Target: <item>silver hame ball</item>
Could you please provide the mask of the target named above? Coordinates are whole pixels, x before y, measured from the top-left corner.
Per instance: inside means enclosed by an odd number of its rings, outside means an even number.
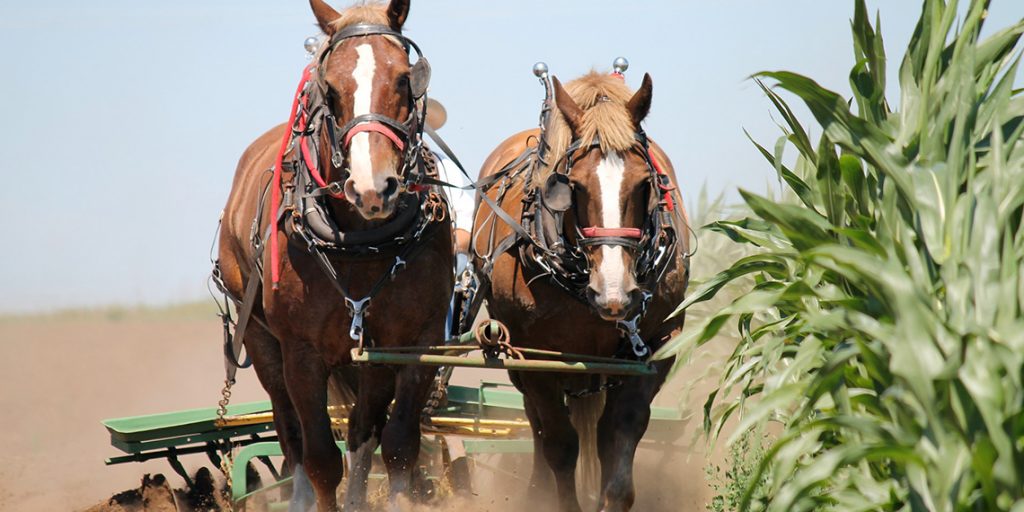
[[[319,45],[319,38],[315,36],[310,36],[305,39],[303,44],[306,51],[311,54],[315,52]]]
[[[549,69],[547,64],[543,62],[537,62],[533,67],[533,73],[536,77],[540,78],[548,74]]]
[[[627,59],[623,57],[619,57],[614,60],[613,65],[613,70],[618,73],[624,73],[629,67],[629,63]]]

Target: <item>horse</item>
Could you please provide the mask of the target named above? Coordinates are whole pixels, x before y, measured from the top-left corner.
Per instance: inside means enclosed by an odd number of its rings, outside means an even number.
[[[409,11],[409,0],[392,0],[387,4],[361,4],[339,12],[320,0],[310,0],[312,11],[326,39],[304,73],[289,122],[270,129],[251,144],[240,158],[222,219],[216,275],[241,312],[235,329],[273,406],[274,424],[285,456],[285,468],[294,478],[290,510],[308,510],[314,501],[321,512],[337,510],[336,490],[342,479],[345,461],[334,441],[328,411],[328,383],[354,395],[346,438],[348,474],[344,508],[354,510],[367,507],[367,482],[374,451],[380,444],[393,500],[412,494],[420,442],[420,417],[435,370],[429,367],[351,367],[351,351],[371,344],[377,347],[427,345],[441,339],[453,285],[451,270],[453,263],[452,227],[442,191],[421,183],[432,167],[422,142],[429,66],[414,42],[400,33]],[[245,295],[256,296],[246,305]]]
[[[564,85],[553,79],[554,109],[548,100],[541,128],[520,132],[503,141],[484,162],[479,179],[488,186],[474,216],[473,263],[488,284],[481,288],[490,314],[507,325],[514,346],[589,355],[639,359],[655,350],[683,326],[683,316],[665,320],[685,295],[689,274],[689,238],[676,236],[689,226],[685,211],[676,191],[674,168],[663,150],[645,136],[640,124],[649,113],[652,97],[652,78],[645,74],[641,87],[632,94],[620,72],[605,75],[593,72]],[[656,375],[617,378],[509,371],[512,382],[522,393],[535,444],[530,493],[555,494],[561,511],[580,511],[575,474],[579,453],[592,454],[595,442],[600,468],[599,511],[628,510],[634,503],[633,458],[650,418],[650,404],[668,374],[672,360],[655,361]]]

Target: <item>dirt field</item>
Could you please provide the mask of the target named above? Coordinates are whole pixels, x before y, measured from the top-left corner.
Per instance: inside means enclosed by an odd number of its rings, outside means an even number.
[[[82,510],[124,490],[137,487],[144,473],[164,473],[175,487],[182,483],[163,461],[105,467],[103,460],[119,453],[109,445],[108,433],[100,424],[101,419],[215,405],[222,380],[219,322],[205,307],[189,307],[156,312],[122,312],[114,311],[0,319],[0,408],[3,412],[3,427],[0,431],[0,511]],[[636,478],[639,494],[636,510],[702,510],[710,495],[704,478],[705,456],[698,451],[664,461],[661,454],[640,453]],[[241,371],[233,400],[242,401],[263,399],[263,393],[252,371]],[[481,502],[463,505],[460,510],[495,510],[516,492],[512,489],[480,498]],[[671,387],[675,390],[693,379],[694,373],[685,370]],[[202,455],[183,459],[192,470],[207,462]],[[698,415],[702,397],[690,398]],[[677,398],[668,392],[659,401],[674,402]],[[479,376],[462,374],[458,380],[468,382]],[[504,378],[501,374],[490,374],[489,380]],[[699,415],[690,424],[699,424]]]

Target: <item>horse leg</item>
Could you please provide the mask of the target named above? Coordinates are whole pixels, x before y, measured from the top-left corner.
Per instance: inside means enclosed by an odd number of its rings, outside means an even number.
[[[395,403],[383,432],[382,445],[382,454],[387,470],[390,486],[390,495],[392,504],[396,503],[397,497],[411,493],[413,471],[417,464],[420,447],[420,427],[421,415],[431,383],[436,372],[436,366],[405,366],[397,370]]]
[[[367,486],[373,458],[373,454],[380,442],[382,431],[387,420],[387,408],[394,395],[394,377],[391,369],[377,367],[363,367],[357,369],[359,378],[357,400],[349,416],[349,426],[347,438],[349,473],[345,499],[345,511],[363,510],[367,508]]]
[[[295,475],[290,509],[304,512],[314,505],[315,499],[313,490],[302,470],[302,444],[301,427],[298,416],[288,394],[285,380],[280,342],[261,325],[254,322],[249,324],[244,339],[246,349],[253,362],[253,367],[262,386],[271,399],[274,416],[274,424],[285,459],[284,475]]]
[[[560,378],[556,375],[538,373],[522,379],[524,397],[533,404],[540,424],[539,435],[544,458],[554,475],[560,509],[564,512],[577,512],[581,510],[577,495],[575,473],[579,451],[579,438],[570,420],[570,412],[564,401],[564,391],[560,385]]]
[[[543,443],[541,435],[543,429],[540,417],[529,396],[524,393],[523,397],[525,413],[530,424],[535,448],[532,453],[532,469],[528,487],[527,500],[540,496],[545,500],[555,497],[555,491],[551,468],[548,465],[542,449]],[[519,372],[509,372],[511,382],[523,393],[523,387],[521,381],[523,374]]]
[[[337,510],[336,490],[342,478],[343,460],[332,436],[327,408],[327,385],[328,371],[322,359],[311,345],[297,343],[283,351],[285,376],[289,395],[300,420],[302,436],[303,471],[315,490],[319,512],[333,512]]]
[[[598,423],[598,449],[602,475],[601,482],[601,493],[598,510],[602,512],[627,511],[632,507],[635,497],[635,489],[633,481],[633,465],[636,449],[648,426],[651,408],[650,404],[666,377],[673,361],[657,361],[658,375],[648,376],[622,377],[622,384],[607,391],[606,408]]]

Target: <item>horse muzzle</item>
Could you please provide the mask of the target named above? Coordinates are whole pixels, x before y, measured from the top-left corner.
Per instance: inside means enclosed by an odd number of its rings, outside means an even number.
[[[383,187],[359,187],[353,179],[347,180],[343,188],[347,200],[354,205],[360,214],[368,220],[383,219],[389,217],[394,211],[401,187],[398,176],[389,176],[384,180]]]
[[[602,319],[609,321],[616,321],[623,320],[633,315],[642,302],[643,296],[642,292],[635,286],[630,290],[619,293],[601,293],[591,285],[586,288],[586,297],[589,303]]]

